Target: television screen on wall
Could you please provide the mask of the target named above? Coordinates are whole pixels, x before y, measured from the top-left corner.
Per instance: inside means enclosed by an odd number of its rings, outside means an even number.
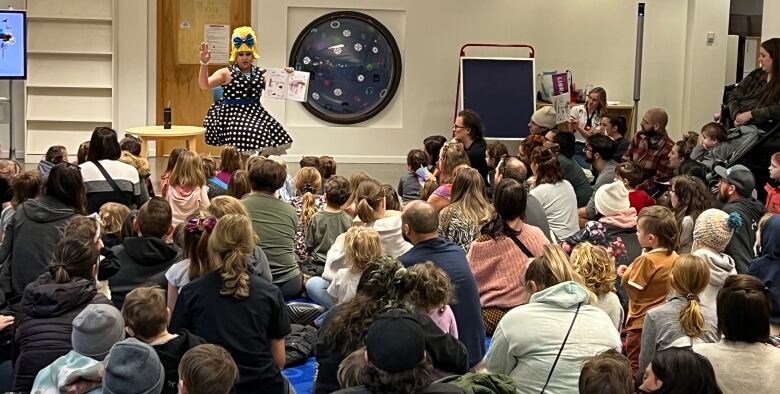
[[[18,10],[0,10],[0,79],[26,79],[27,73],[27,51],[26,12]]]

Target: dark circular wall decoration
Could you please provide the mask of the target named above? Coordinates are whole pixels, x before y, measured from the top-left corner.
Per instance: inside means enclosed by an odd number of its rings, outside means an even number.
[[[396,42],[387,28],[374,18],[362,13],[350,11],[331,12],[318,18],[305,27],[295,40],[290,56],[290,65],[297,70],[310,72],[310,83],[307,101],[302,104],[312,114],[325,121],[340,124],[354,124],[370,119],[382,111],[392,99],[399,85],[402,68],[400,52]]]

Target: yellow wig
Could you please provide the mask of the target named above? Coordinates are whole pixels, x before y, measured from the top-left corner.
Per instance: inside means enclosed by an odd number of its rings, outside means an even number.
[[[231,50],[229,61],[234,63],[238,52],[252,52],[252,55],[256,60],[259,56],[256,50],[257,42],[256,34],[252,28],[248,26],[235,28],[232,35]]]

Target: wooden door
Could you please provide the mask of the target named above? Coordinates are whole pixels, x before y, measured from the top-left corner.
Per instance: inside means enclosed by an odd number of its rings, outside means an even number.
[[[198,88],[197,79],[200,66],[197,45],[203,41],[204,24],[229,24],[231,32],[234,27],[251,25],[251,0],[158,0],[157,5],[157,80],[156,120],[157,124],[163,124],[163,107],[169,102],[172,109],[172,123],[176,125],[202,126],[205,115],[212,102],[212,92]],[[156,156],[167,155],[173,148],[184,147],[184,141],[158,143]],[[206,145],[203,137],[199,137],[198,151],[219,155],[221,148]],[[214,64],[209,66],[209,74],[226,65]]]

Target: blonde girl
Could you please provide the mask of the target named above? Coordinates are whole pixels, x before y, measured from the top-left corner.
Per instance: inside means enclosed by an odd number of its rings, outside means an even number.
[[[328,294],[331,296],[335,305],[342,303],[349,300],[355,296],[358,283],[364,270],[369,262],[378,259],[382,254],[382,248],[378,232],[372,228],[366,227],[352,227],[346,232],[344,242],[346,261],[346,267],[338,270],[336,276],[327,289]]]
[[[174,226],[184,222],[189,214],[197,209],[207,209],[210,203],[207,193],[205,174],[203,170],[202,159],[197,153],[189,151],[184,151],[180,155],[174,167],[169,180],[169,190],[167,194],[166,199],[171,206],[173,218],[172,222]]]
[[[300,169],[293,180],[294,187],[297,195],[291,198],[290,202],[295,210],[298,217],[298,223],[295,235],[295,241],[294,250],[300,262],[304,260],[308,257],[305,245],[305,239],[309,224],[314,214],[323,210],[326,205],[325,196],[318,193],[322,188],[322,179],[318,169],[311,167],[305,167]]]
[[[248,172],[243,170],[237,170],[232,173],[228,186],[226,193],[226,195],[239,199],[243,198],[247,194],[251,193],[251,184],[249,178]]]
[[[169,188],[169,182],[170,176],[181,153],[186,150],[182,148],[174,148],[170,153],[166,168],[161,175],[160,182],[160,190],[163,198],[166,198]]]
[[[669,277],[671,294],[666,303],[647,312],[644,322],[642,334],[642,342],[639,363],[639,371],[644,371],[657,352],[672,347],[688,347],[701,342],[714,343],[720,339],[717,333],[717,314],[715,310],[700,303],[700,295],[708,285],[710,276],[710,268],[706,261],[700,257],[684,253],[675,259]]]
[[[150,171],[148,161],[132,154],[127,151],[122,151],[119,161],[132,166],[138,171],[139,179],[143,181],[142,184],[139,205],[140,206],[150,199],[149,190],[146,185],[148,177],[150,176]]]
[[[213,199],[207,210],[208,213],[219,219],[229,214],[236,214],[248,217],[250,216],[244,205],[237,199],[231,196],[223,195]],[[250,256],[249,265],[250,272],[254,273],[260,276],[270,282],[273,280],[271,273],[268,259],[265,253],[259,245],[256,245],[253,252]]]
[[[210,204],[207,211],[218,219],[228,214],[241,214],[248,217],[249,215],[245,207],[239,200],[234,197],[223,195],[225,196],[219,196],[210,201]]]
[[[469,165],[470,163],[464,147],[462,144],[455,142],[449,142],[444,144],[440,151],[439,161],[437,163],[439,174],[439,185],[427,201],[434,205],[438,212],[450,203],[451,199],[452,182],[454,181],[456,168],[462,165]]]
[[[200,210],[188,216],[186,221],[182,225],[181,235],[182,243],[183,260],[173,265],[166,271],[165,276],[168,282],[167,301],[168,306],[172,311],[175,306],[178,294],[183,286],[205,274],[216,269],[215,262],[208,257],[208,241],[218,219],[206,211]]]
[[[226,183],[229,182],[234,171],[240,170],[242,167],[241,156],[238,150],[232,146],[226,146],[222,151],[220,157],[220,164],[219,171],[216,175],[217,178]]]
[[[121,234],[124,221],[130,213],[130,209],[126,205],[113,202],[109,202],[102,205],[99,211],[99,216],[103,224],[101,238],[105,247],[108,248],[121,244],[122,240]]]
[[[487,200],[485,193],[485,185],[482,177],[476,169],[466,167],[459,171],[452,185],[451,203],[440,211],[439,218],[439,235],[460,246],[467,254],[471,243],[478,237],[481,228],[491,217],[493,213],[492,205]]]
[[[170,329],[174,331],[186,329],[210,342],[224,344],[226,349],[236,360],[242,379],[236,386],[237,392],[257,392],[256,387],[262,387],[265,392],[284,392],[287,383],[281,375],[285,359],[285,336],[289,322],[281,291],[278,287],[256,275],[250,275],[248,268],[249,255],[255,246],[255,237],[250,218],[244,215],[228,214],[218,220],[208,240],[208,254],[216,269],[183,287],[179,295],[170,323]],[[257,370],[268,371],[261,375]]]
[[[416,264],[408,269],[407,278],[410,287],[408,291],[410,301],[422,312],[429,316],[443,332],[458,338],[458,329],[454,315],[449,305],[452,301],[454,287],[447,274],[430,261],[420,264]]]
[[[616,278],[615,263],[606,248],[586,242],[577,245],[572,251],[570,259],[572,268],[579,274],[585,286],[598,297],[598,302],[594,305],[606,312],[619,331],[623,322],[624,312],[616,293],[615,282]]]

